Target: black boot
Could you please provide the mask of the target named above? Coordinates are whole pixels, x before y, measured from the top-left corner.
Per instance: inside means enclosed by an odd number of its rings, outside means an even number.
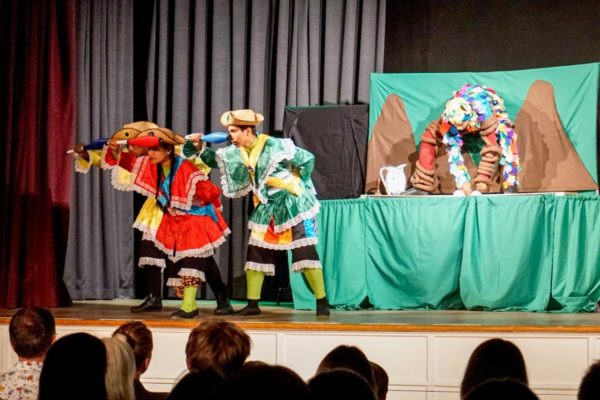
[[[328,302],[326,297],[322,297],[324,298],[318,299],[316,300],[317,306],[316,311],[316,315],[319,316],[329,316],[330,314],[330,306]]]
[[[185,312],[184,310],[180,309],[172,313],[170,317],[173,319],[188,319],[193,318],[199,315],[199,310],[197,307],[196,309],[189,312]]]
[[[247,306],[240,310],[234,313],[237,315],[244,316],[250,316],[257,315],[261,314],[261,311],[258,305],[258,300],[254,300],[248,299],[248,303]]]
[[[224,293],[219,293],[216,298],[217,306],[217,307],[214,311],[215,316],[216,315],[226,315],[233,314],[234,312],[233,308],[230,303],[228,296]]]
[[[162,299],[151,293],[149,293],[144,300],[139,306],[132,307],[130,310],[134,313],[139,313],[155,311],[161,311],[163,307],[162,306]]]

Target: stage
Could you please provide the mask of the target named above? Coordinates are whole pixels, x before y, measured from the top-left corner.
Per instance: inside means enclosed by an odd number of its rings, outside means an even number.
[[[286,365],[307,379],[313,375],[319,362],[328,351],[340,344],[356,345],[364,351],[370,359],[381,364],[390,375],[390,391],[388,399],[457,399],[460,382],[469,355],[480,342],[493,337],[501,337],[515,342],[524,354],[531,386],[542,399],[575,399],[579,382],[586,368],[600,357],[600,315],[595,313],[538,313],[522,312],[434,311],[333,310],[331,317],[317,317],[313,311],[294,310],[292,304],[263,303],[263,315],[251,317],[226,316],[246,330],[252,338],[253,347],[250,359]],[[174,320],[169,318],[170,313],[178,308],[179,301],[167,300],[163,312],[133,315],[128,309],[140,300],[78,301],[71,307],[51,310],[56,317],[58,336],[78,331],[86,331],[100,337],[109,336],[119,324],[132,319],[141,319],[152,329],[155,340],[154,356],[149,371],[141,378],[152,389],[167,391],[185,368],[184,347],[190,330],[201,320],[212,317],[213,301],[199,301],[201,312],[199,317],[191,320]],[[0,313],[0,370],[4,370],[15,362],[15,355],[5,350],[9,348],[7,325],[14,311],[2,309]],[[234,309],[242,308],[243,302],[234,302]]]

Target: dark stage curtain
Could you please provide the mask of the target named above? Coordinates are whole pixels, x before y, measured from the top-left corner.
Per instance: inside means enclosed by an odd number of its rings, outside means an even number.
[[[134,215],[133,193],[115,190],[111,185],[111,171],[103,171],[94,166],[85,174],[74,172],[73,166],[69,164],[68,173],[74,175],[71,203],[71,216],[64,279],[73,299],[109,299],[133,296],[134,274],[134,234],[132,226]],[[77,17],[77,83],[76,142],[87,143],[101,137],[109,137],[126,123],[134,122],[134,5],[132,1],[113,2],[90,0],[79,0],[76,7]]]
[[[54,307],[67,305],[71,302],[62,280],[68,228],[70,185],[70,161],[64,154],[65,147],[72,142],[74,134],[75,66],[74,30],[75,22],[75,3],[69,0],[61,1],[36,0],[22,1],[0,0],[0,126],[2,149],[2,167],[3,191],[0,203],[2,217],[0,225],[0,307],[12,308],[30,305]]]
[[[369,102],[369,73],[382,71],[383,40],[386,0],[329,1],[288,0],[274,1],[218,1],[184,0],[180,1],[156,0],[152,27],[149,58],[147,103],[149,118],[180,133],[224,130],[218,121],[223,112],[231,109],[252,108],[265,114],[265,122],[258,130],[277,135],[281,133],[285,107],[289,105],[303,106],[328,103],[352,103]],[[224,200],[224,213],[233,234],[220,249],[216,258],[236,297],[245,298],[245,280],[243,269],[247,236],[247,198],[242,200]],[[219,171],[213,171],[211,178],[220,185]]]

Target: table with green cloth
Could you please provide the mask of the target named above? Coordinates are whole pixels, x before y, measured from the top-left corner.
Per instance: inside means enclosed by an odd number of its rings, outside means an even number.
[[[458,309],[512,311],[559,311],[564,312],[593,311],[600,296],[600,197],[594,194],[557,196],[553,194],[521,195],[489,195],[470,197],[439,196],[385,197],[368,196],[355,199],[322,201],[317,221],[319,232],[318,251],[324,266],[325,285],[330,303],[337,308],[356,309],[369,303],[376,309]],[[300,274],[292,274],[291,282],[295,309],[315,309],[314,299]]]

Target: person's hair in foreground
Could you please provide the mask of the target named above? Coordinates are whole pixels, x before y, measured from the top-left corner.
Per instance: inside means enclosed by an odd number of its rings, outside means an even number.
[[[73,333],[57,340],[50,348],[47,353],[40,377],[39,394],[39,400],[72,400],[85,398],[87,400],[107,400],[107,395],[105,383],[106,359],[106,349],[101,340],[87,333]]]
[[[376,363],[370,360],[371,368],[373,373],[375,393],[378,400],[385,400],[387,396],[388,389],[389,383],[389,378],[387,373],[383,367]]]
[[[376,400],[375,394],[371,385],[361,376],[353,371],[343,368],[336,368],[318,374],[311,379],[308,384],[311,390],[318,400],[342,399],[347,400]]]
[[[153,338],[150,330],[142,321],[131,321],[123,324],[114,331],[113,336],[117,334],[121,334],[132,339],[133,343],[133,350],[135,358],[136,370],[136,378],[139,378],[147,369],[151,360],[153,348]]]
[[[580,384],[578,394],[578,400],[595,400],[600,399],[600,361],[598,361],[591,365],[587,371]]]
[[[345,368],[357,373],[365,379],[373,389],[375,388],[373,374],[370,362],[365,354],[358,348],[354,346],[340,345],[329,352],[322,360],[317,369],[317,374],[337,368]]]
[[[56,335],[54,318],[51,313],[47,309],[39,307],[27,307],[19,310],[11,319],[9,325],[9,335],[11,345],[17,355],[21,358],[28,359],[40,357],[44,356],[50,347]]]
[[[502,379],[490,379],[485,381],[468,392],[464,398],[466,400],[538,400],[538,398],[525,383],[509,378]]]
[[[185,349],[187,365],[189,370],[202,370],[207,368],[211,368],[225,376],[240,369],[243,365],[250,353],[251,345],[250,337],[240,328],[235,324],[224,320],[216,319],[210,319],[202,322],[193,329],[190,334]]]
[[[189,372],[182,378],[178,382],[168,395],[166,400],[188,400],[186,399],[202,400],[208,398],[209,393],[217,384],[223,380],[223,375],[210,368],[208,368],[201,371],[194,370]]]
[[[314,398],[307,385],[300,376],[290,369],[282,366],[260,365],[255,365],[246,367],[225,377],[223,381],[215,387],[208,398],[216,400],[236,400],[240,399],[249,400],[312,400]]]
[[[511,378],[528,385],[528,381],[525,363],[522,353],[514,343],[498,338],[493,338],[482,343],[475,349],[471,355],[467,365],[461,385],[460,394],[462,399],[472,389],[476,386],[485,381],[492,378],[500,379],[505,378]]]
[[[102,339],[107,351],[107,366],[105,375],[105,379],[108,400],[132,400],[135,398],[133,385],[136,371],[134,354],[131,346],[128,344],[126,336],[117,333],[115,336]]]

